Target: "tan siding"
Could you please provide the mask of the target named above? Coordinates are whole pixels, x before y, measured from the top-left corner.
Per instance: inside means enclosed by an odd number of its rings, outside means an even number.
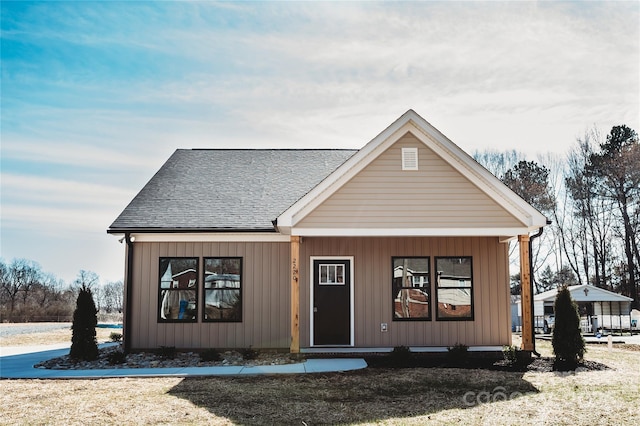
[[[302,347],[308,347],[310,339],[309,326],[310,302],[310,256],[354,256],[355,343],[357,347],[428,346],[450,346],[456,343],[471,345],[502,345],[510,343],[510,321],[508,261],[508,247],[494,238],[306,238],[301,243],[300,286],[300,341]],[[131,317],[132,348],[153,348],[163,345],[187,348],[229,348],[233,347],[288,348],[290,338],[289,247],[288,243],[135,243]],[[167,256],[193,256],[199,258],[199,279],[202,280],[203,257],[218,256],[239,256],[243,258],[243,323],[203,323],[201,319],[202,289],[198,293],[199,316],[197,324],[161,324],[157,323],[158,291],[158,259]],[[435,286],[433,282],[434,257],[439,256],[473,256],[473,275],[474,321],[435,321],[435,306],[432,306],[432,321],[408,322],[392,321],[391,285],[391,256],[427,256],[431,258],[432,281],[431,296],[435,300]],[[386,322],[390,328],[386,334],[380,331],[381,322]]]
[[[454,227],[501,227],[522,226],[522,224],[431,150],[412,135],[408,133],[398,141],[296,225],[302,228],[308,227],[331,228],[339,227],[360,228],[404,228],[427,227],[441,228]],[[419,171],[402,171],[401,166],[401,151],[402,147],[418,147]]]
[[[497,238],[489,237],[466,238],[304,238],[301,247],[301,279],[300,283],[301,347],[308,347],[310,342],[309,317],[310,286],[309,265],[311,256],[354,256],[355,338],[355,347],[434,346],[450,346],[456,343],[462,343],[470,346],[503,345],[510,343],[508,261],[506,245],[499,243]],[[433,274],[435,256],[473,256],[473,283],[474,321],[437,321],[433,305],[431,321],[393,321],[391,297],[391,256],[429,256],[431,260],[431,270]],[[389,331],[384,333],[379,330],[382,322],[388,323]],[[431,296],[435,300],[435,286],[432,275]]]
[[[132,335],[132,348],[137,349],[173,346],[180,348],[239,348],[251,346],[261,348],[288,348],[290,335],[289,322],[289,252],[287,243],[202,243],[182,242],[178,243],[135,243],[132,295],[132,315],[130,324]],[[203,293],[202,287],[203,257],[238,256],[243,258],[243,321],[239,323],[206,323],[201,320]],[[199,258],[198,323],[158,323],[158,263],[160,257],[195,257]]]

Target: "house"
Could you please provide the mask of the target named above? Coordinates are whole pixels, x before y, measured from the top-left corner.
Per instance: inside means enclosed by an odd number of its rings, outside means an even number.
[[[591,285],[583,284],[579,285],[567,286],[573,301],[577,304],[582,321],[582,332],[595,332],[602,327],[611,330],[629,330],[631,326],[631,303],[634,299]],[[543,317],[554,313],[554,306],[558,289],[553,289],[534,295],[534,312],[536,317]]]
[[[287,349],[293,352],[385,351],[397,346],[409,346],[412,350],[437,351],[460,342],[475,350],[498,350],[511,343],[508,250],[507,241],[519,239],[524,299],[531,301],[529,289],[529,234],[544,227],[547,220],[414,111],[409,110],[360,150],[253,150],[231,149],[209,150],[177,150],[136,196],[107,230],[126,241],[124,339],[127,350],[174,346],[178,348],[253,348]],[[171,285],[180,274],[189,274],[188,287]],[[532,350],[531,342],[524,337],[523,349]]]

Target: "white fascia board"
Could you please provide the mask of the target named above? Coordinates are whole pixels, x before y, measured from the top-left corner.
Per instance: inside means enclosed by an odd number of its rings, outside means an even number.
[[[277,233],[137,233],[132,233],[131,236],[135,238],[135,242],[290,242],[290,236]]]
[[[512,235],[514,236],[527,234],[531,231],[527,228],[299,228],[293,227],[290,234],[295,235],[311,237],[392,237],[396,236],[409,237],[467,237],[490,236],[499,237],[501,242],[505,241],[505,235]]]

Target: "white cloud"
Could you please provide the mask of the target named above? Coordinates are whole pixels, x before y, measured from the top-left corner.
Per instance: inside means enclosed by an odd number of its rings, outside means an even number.
[[[586,128],[596,125],[606,133],[612,125],[624,123],[640,131],[640,55],[637,2],[309,2],[239,3],[184,2],[103,4],[70,2],[33,4],[14,28],[3,29],[3,41],[21,40],[47,53],[30,58],[3,57],[2,160],[2,210],[3,248],[15,253],[19,242],[10,232],[16,228],[42,233],[72,231],[80,238],[103,232],[126,204],[176,148],[205,147],[328,147],[359,148],[411,107],[468,152],[485,148],[564,153]],[[54,252],[62,240],[37,239]],[[4,13],[2,21],[12,23],[10,14]]]

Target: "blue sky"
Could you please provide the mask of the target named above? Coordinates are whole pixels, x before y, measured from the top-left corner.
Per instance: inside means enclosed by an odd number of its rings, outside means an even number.
[[[255,2],[119,2],[77,1],[15,2],[1,1],[1,256],[8,262],[17,257],[39,261],[44,270],[70,282],[81,269],[95,271],[105,281],[123,278],[124,247],[105,231],[118,214],[176,148],[295,148],[360,148],[411,107],[466,151],[518,149],[533,157],[538,153],[564,154],[587,129],[596,126],[606,133],[613,125],[626,124],[640,132],[640,2]]]

